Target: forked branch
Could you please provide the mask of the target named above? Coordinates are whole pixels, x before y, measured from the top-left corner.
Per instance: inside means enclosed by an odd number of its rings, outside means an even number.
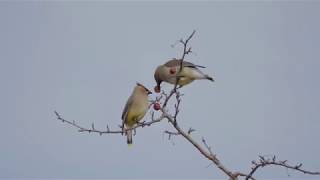
[[[274,166],[278,166],[293,170],[306,174],[313,175],[320,175],[320,172],[315,172],[306,170],[302,168],[302,163],[301,163],[294,165],[290,165],[287,160],[282,161],[277,159],[277,158],[275,155],[271,157],[273,158],[268,158],[264,156],[259,156],[259,158],[257,161],[253,161],[251,162],[253,166],[251,169],[251,170],[247,176],[246,175],[246,180],[250,179],[257,170],[264,167],[274,165]]]
[[[54,111],[55,114],[57,119],[64,123],[68,124],[78,129],[78,132],[84,132],[93,133],[97,133],[101,135],[106,134],[123,134],[127,133],[123,131],[121,127],[121,125],[119,125],[119,130],[110,130],[109,126],[107,124],[106,129],[107,130],[99,130],[95,128],[94,123],[92,123],[90,128],[85,127],[81,126],[74,121],[70,121],[65,119],[56,111]],[[138,128],[142,128],[146,126],[151,126],[152,124],[160,122],[163,118],[161,115],[159,118],[154,118],[154,114],[152,112],[152,120],[147,122],[141,122],[139,123],[135,126],[131,128],[125,129],[128,130],[134,130]]]

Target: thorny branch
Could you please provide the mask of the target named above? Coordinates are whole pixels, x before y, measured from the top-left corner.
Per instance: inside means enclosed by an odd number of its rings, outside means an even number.
[[[193,139],[190,135],[190,133],[187,133],[184,131],[182,129],[178,124],[177,121],[174,116],[171,115],[166,112],[165,109],[162,108],[162,113],[164,116],[164,118],[168,119],[168,120],[173,126],[176,130],[177,132],[170,135],[180,135],[182,136],[188,141],[205,157],[211,161],[221,170],[232,179],[236,179],[231,171],[230,171],[225,167],[224,166],[216,156],[216,155],[213,154],[210,149],[207,150],[205,149]],[[167,132],[169,132],[168,130]],[[190,132],[189,130],[188,132]]]
[[[172,136],[182,136],[196,148],[202,155],[213,163],[219,169],[223,172],[228,176],[230,180],[238,180],[240,176],[247,180],[256,180],[253,176],[256,171],[260,168],[273,165],[282,167],[300,172],[305,174],[314,175],[320,175],[320,172],[316,172],[310,171],[303,169],[301,163],[296,165],[290,165],[287,160],[281,161],[274,156],[271,158],[267,158],[263,156],[259,156],[259,159],[256,161],[251,161],[252,165],[251,169],[249,173],[245,173],[234,171],[234,172],[226,168],[221,162],[208,144],[206,140],[202,137],[202,146],[196,141],[191,137],[191,133],[195,131],[192,127],[186,132],[181,128],[177,122],[177,118],[180,111],[181,98],[182,94],[178,91],[179,76],[177,76],[177,81],[173,88],[168,95],[164,90],[156,99],[151,101],[151,105],[148,107],[150,108],[153,103],[163,101],[163,105],[160,110],[162,115],[155,119],[153,111],[151,114],[151,121],[147,122],[142,122],[138,124],[134,127],[126,130],[134,130],[141,127],[150,126],[155,123],[162,121],[163,119],[167,119],[172,126],[175,130],[175,132],[166,130],[164,133],[169,135],[168,136],[169,141]],[[126,133],[121,130],[121,125],[119,126],[120,130],[110,130],[108,126],[106,130],[96,130],[93,123],[91,128],[86,128],[79,125],[74,121],[70,121],[63,118],[61,116],[58,112],[54,111],[57,119],[74,127],[80,132],[86,132],[90,133],[92,132],[100,134],[121,134]],[[183,45],[183,51],[180,63],[180,67],[179,74],[182,70],[182,67],[185,56],[192,52],[191,47],[188,47],[188,44],[194,35],[196,31],[194,30],[188,37],[186,40],[181,39],[177,41]],[[174,112],[172,116],[167,109],[167,105],[174,95],[176,102],[174,106]]]
[[[182,56],[180,60],[180,68],[178,73],[176,74],[180,74],[181,70],[182,72],[182,67],[184,59],[186,55],[192,52],[191,47],[188,47],[188,43],[192,38],[194,35],[196,31],[194,29],[193,31],[190,35],[186,40],[180,39],[179,41],[183,46],[183,51]],[[167,107],[166,106],[172,95],[176,93],[177,92],[177,88],[179,80],[180,80],[179,76],[177,76],[177,79],[173,89],[172,89],[170,93],[165,100],[164,103],[163,107]]]
[[[167,134],[168,136],[168,140],[170,140],[172,136],[176,136],[181,135],[180,132],[174,132],[166,130],[165,129],[164,134]],[[189,135],[196,130],[192,128],[189,128],[188,133],[187,131],[188,135]]]
[[[251,176],[260,168],[261,168],[272,165],[279,166],[289,169],[291,169],[305,174],[316,175],[320,175],[320,172],[316,172],[308,171],[304,169],[302,169],[302,163],[300,163],[296,165],[289,165],[287,160],[281,161],[276,159],[278,158],[274,155],[272,158],[268,158],[264,156],[259,156],[259,157],[258,161],[253,161],[251,162],[253,166],[251,169],[250,173],[246,176],[246,180],[254,178]]]
[[[70,121],[65,119],[56,111],[54,111],[55,114],[57,119],[64,123],[68,124],[78,129],[78,133],[79,132],[97,133],[101,135],[104,134],[123,134],[125,133],[122,129],[121,125],[119,125],[120,130],[110,130],[109,126],[107,124],[106,130],[99,130],[95,128],[94,123],[92,123],[91,128],[89,128],[83,127],[79,125],[74,121]],[[146,122],[141,122],[139,123],[135,126],[131,128],[126,129],[126,131],[129,130],[134,130],[141,127],[150,126],[155,123],[156,123],[160,122],[163,118],[163,116],[161,116],[158,118],[154,118],[154,113],[151,114],[152,118],[152,121]]]
[[[192,38],[194,35],[196,31],[194,29],[193,31],[186,40],[180,39],[180,40],[179,42],[183,44],[183,54],[181,58],[183,61],[185,57],[185,56],[192,52],[191,47],[188,47],[188,43]],[[180,66],[181,68],[182,66],[182,60]]]

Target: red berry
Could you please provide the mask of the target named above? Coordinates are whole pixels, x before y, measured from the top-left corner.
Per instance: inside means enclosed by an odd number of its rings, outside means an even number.
[[[158,111],[159,109],[160,111],[161,105],[160,104],[156,102],[156,104],[155,102],[153,106],[154,110]]]
[[[175,74],[176,73],[176,69],[175,68],[171,68],[170,70],[170,74]]]
[[[156,86],[155,85],[154,90],[156,93],[160,93],[160,87]]]

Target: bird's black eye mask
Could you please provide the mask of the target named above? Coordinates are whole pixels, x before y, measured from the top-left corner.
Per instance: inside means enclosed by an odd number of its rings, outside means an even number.
[[[144,88],[146,92],[147,90],[148,94],[152,94],[152,92],[144,86],[141,84],[137,82],[137,85]]]

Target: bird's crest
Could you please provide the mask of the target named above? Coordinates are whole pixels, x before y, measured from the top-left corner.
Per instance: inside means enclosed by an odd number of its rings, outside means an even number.
[[[151,91],[145,87],[145,86],[138,82],[136,82],[136,85],[144,88],[147,92],[151,94]]]

